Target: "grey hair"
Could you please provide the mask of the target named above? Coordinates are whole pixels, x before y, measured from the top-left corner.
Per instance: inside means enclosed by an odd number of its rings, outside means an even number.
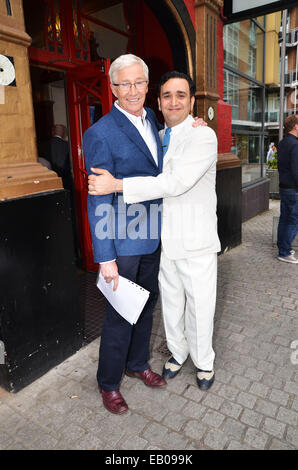
[[[144,74],[147,80],[149,79],[149,71],[148,67],[144,61],[140,58],[132,54],[125,54],[120,56],[112,62],[109,71],[110,80],[112,84],[115,83],[116,75],[116,73],[120,70],[124,68],[132,65],[139,64],[143,67]]]

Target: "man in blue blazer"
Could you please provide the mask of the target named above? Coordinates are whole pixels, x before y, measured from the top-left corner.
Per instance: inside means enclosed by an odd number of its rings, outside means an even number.
[[[150,201],[139,204],[125,204],[122,195],[111,194],[104,196],[88,196],[88,212],[95,262],[99,262],[102,275],[107,282],[113,282],[116,290],[120,274],[150,291],[150,295],[137,323],[133,326],[125,320],[108,303],[107,311],[102,330],[97,378],[104,405],[109,411],[118,414],[126,412],[128,407],[119,390],[122,375],[125,370],[127,375],[141,379],[147,385],[153,387],[162,387],[167,384],[162,377],[151,370],[148,363],[153,311],[158,297],[158,275],[160,255],[160,231],[161,227],[160,212],[161,199]],[[143,60],[131,54],[127,54],[119,57],[112,64],[109,72],[112,92],[118,99],[110,112],[88,129],[84,135],[83,143],[87,169],[90,174],[92,168],[105,168],[118,178],[138,176],[157,176],[162,170],[162,150],[158,134],[159,124],[153,111],[143,107],[148,89],[148,68]]]

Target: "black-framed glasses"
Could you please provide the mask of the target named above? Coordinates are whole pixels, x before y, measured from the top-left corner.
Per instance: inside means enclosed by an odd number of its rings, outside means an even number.
[[[112,85],[118,87],[124,91],[130,90],[134,85],[137,90],[141,91],[145,89],[148,83],[148,80],[143,80],[145,81],[138,81],[134,83],[127,82],[118,84],[114,83]]]

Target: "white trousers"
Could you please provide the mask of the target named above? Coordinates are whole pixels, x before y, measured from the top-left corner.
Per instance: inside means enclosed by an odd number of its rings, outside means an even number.
[[[184,363],[189,353],[196,368],[204,370],[212,370],[215,356],[212,346],[213,327],[216,299],[217,273],[217,253],[208,254],[188,259],[170,260],[162,250],[159,275],[159,283],[163,318],[168,348],[174,357],[180,364]]]

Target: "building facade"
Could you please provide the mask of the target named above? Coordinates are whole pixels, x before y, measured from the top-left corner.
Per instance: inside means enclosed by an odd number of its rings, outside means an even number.
[[[298,6],[288,9],[286,27],[286,45],[285,68],[285,89],[284,118],[289,115],[297,113],[297,106],[298,98],[297,94],[298,80]],[[268,81],[267,99],[266,106],[266,124],[268,140],[267,143],[272,142],[278,143],[279,133],[280,101],[280,43],[282,36],[281,14],[271,15],[275,22],[275,38],[274,42],[276,50],[276,54],[274,58],[270,57],[268,61],[268,69],[274,70],[274,75],[272,81]]]
[[[268,182],[266,178],[267,169],[266,158],[270,142],[278,143],[280,54],[279,36],[281,24],[281,11],[263,16],[229,24],[224,27],[225,60],[224,65],[224,92],[225,100],[232,105],[232,144],[231,151],[240,158],[242,171],[242,221],[247,220],[263,209],[268,199]]]
[[[161,74],[171,69],[189,73],[196,83],[196,114],[201,117],[217,132],[218,142],[217,184],[219,233],[223,251],[241,243],[242,178],[252,177],[253,184],[257,161],[255,148],[260,142],[259,126],[247,132],[247,122],[260,112],[258,98],[263,93],[264,69],[259,51],[264,41],[264,24],[253,19],[241,32],[233,27],[228,34],[241,36],[243,47],[241,64],[235,65],[231,50],[224,52],[224,21],[221,0],[62,0],[43,0],[38,3],[34,0],[0,0],[0,57],[5,67],[9,61],[13,80],[0,87],[1,146],[0,151],[0,265],[4,280],[0,287],[1,304],[0,339],[6,345],[7,363],[0,367],[0,383],[11,390],[16,391],[77,350],[84,340],[83,320],[78,307],[76,269],[95,270],[86,209],[87,183],[82,146],[82,136],[85,130],[111,108],[113,101],[109,86],[108,71],[111,61],[121,54],[130,52],[142,57],[150,68],[150,86],[146,104],[156,110],[156,87]],[[62,124],[67,128],[72,182],[71,190],[63,188],[63,181],[54,171],[41,164],[54,124]],[[234,93],[233,87],[237,66],[243,85],[238,96],[238,111],[230,98]],[[256,213],[267,208],[266,182],[263,178]],[[255,194],[255,187],[246,189],[246,199]],[[250,47],[245,50],[246,37],[250,37]]]

